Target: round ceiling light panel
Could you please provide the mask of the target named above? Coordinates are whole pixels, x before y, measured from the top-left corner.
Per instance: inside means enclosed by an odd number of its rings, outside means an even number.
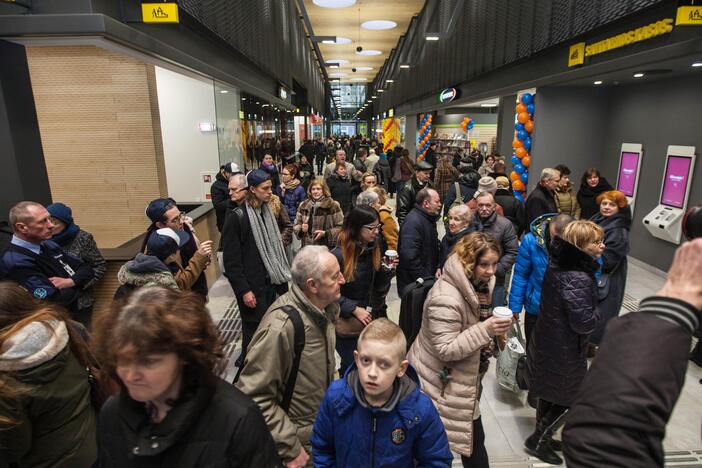
[[[365,49],[357,52],[356,52],[358,55],[369,56],[379,55],[383,53],[379,50]]]
[[[367,21],[361,24],[362,28],[370,30],[385,30],[394,28],[398,25],[396,22],[387,20],[370,20],[372,21]]]
[[[320,7],[325,8],[343,8],[351,6],[356,4],[356,0],[313,0],[313,4]]]
[[[361,67],[357,67],[355,68],[359,71],[366,71],[373,70],[373,67],[363,66],[359,66]]]
[[[359,77],[354,77],[356,78],[351,78],[350,81],[367,81],[367,78]]]

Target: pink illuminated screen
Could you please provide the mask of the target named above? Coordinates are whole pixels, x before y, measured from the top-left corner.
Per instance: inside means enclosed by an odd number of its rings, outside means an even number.
[[[639,162],[639,153],[631,152],[622,152],[621,155],[617,190],[622,192],[629,197],[634,197],[634,192]]]
[[[668,156],[663,189],[661,197],[661,204],[678,208],[682,208],[684,204],[692,158],[681,156]]]

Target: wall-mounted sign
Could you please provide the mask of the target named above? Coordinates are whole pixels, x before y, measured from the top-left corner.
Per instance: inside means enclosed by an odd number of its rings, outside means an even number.
[[[177,3],[142,3],[142,21],[145,23],[179,23],[178,8]]]
[[[675,25],[693,25],[702,26],[702,4],[697,6],[682,6],[678,7],[676,17]]]
[[[202,122],[198,124],[198,128],[200,132],[214,132],[216,129],[215,124],[211,122]]]
[[[654,38],[672,32],[673,28],[673,18],[666,18],[655,22],[590,44],[583,42],[571,45],[569,49],[568,66],[570,67],[583,64],[586,57],[593,56],[636,43]]]
[[[394,117],[394,108],[390,108],[388,111],[388,117]]]
[[[245,115],[244,111],[241,111],[240,109],[239,114],[239,118],[243,120],[245,119]]]
[[[279,98],[283,100],[287,100],[288,95],[288,91],[283,86],[279,86],[278,93]]]
[[[439,102],[441,103],[445,103],[449,102],[453,100],[457,97],[458,93],[457,89],[455,88],[447,88],[440,92],[439,97]]]

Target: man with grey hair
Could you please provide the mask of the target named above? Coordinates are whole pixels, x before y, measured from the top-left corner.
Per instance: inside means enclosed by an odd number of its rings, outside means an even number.
[[[533,221],[540,216],[549,213],[558,213],[554,193],[560,181],[560,172],[552,168],[544,168],[541,173],[540,181],[536,188],[529,194],[525,204],[527,220],[526,226],[530,226]]]
[[[248,186],[247,180],[245,174],[233,174],[228,180],[229,207],[228,211],[242,205],[246,197]]]
[[[351,180],[360,181],[363,173],[355,168],[354,164],[346,160],[347,156],[345,150],[341,149],[337,149],[335,153],[336,161],[330,163],[325,167],[323,176],[325,180],[335,173],[336,165],[337,162],[342,162],[345,164],[347,171],[347,177]]]
[[[382,206],[380,205],[379,198],[378,194],[370,190],[367,190],[360,193],[357,198],[356,202],[356,206],[367,205],[377,210]]]
[[[262,412],[276,444],[279,456],[288,467],[304,467],[310,461],[311,447],[309,440],[317,411],[327,388],[334,378],[336,372],[334,323],[339,314],[340,287],[345,281],[336,258],[323,246],[306,246],[298,252],[291,267],[292,281],[290,290],[278,298],[269,308],[252,339],[239,379],[236,383],[237,388],[257,402]],[[296,330],[295,322],[299,318],[304,326],[304,340],[301,355],[295,360]],[[299,367],[295,370],[296,361]]]

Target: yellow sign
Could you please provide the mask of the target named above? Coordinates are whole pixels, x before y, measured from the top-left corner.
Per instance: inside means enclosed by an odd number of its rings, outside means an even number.
[[[390,108],[388,111],[388,117],[394,117],[394,108]]]
[[[678,25],[695,25],[702,26],[702,6],[682,6],[677,8],[677,12],[675,24]]]
[[[673,28],[673,18],[666,18],[661,20],[639,28],[625,32],[597,42],[587,45],[584,43],[575,44],[570,47],[568,65],[569,67],[584,64],[584,58],[603,53],[622,47],[663,35],[672,32]],[[577,56],[577,60],[573,59],[574,52],[578,52]],[[581,52],[584,47],[584,54]]]
[[[179,23],[178,9],[178,5],[175,3],[142,3],[142,19],[144,23]]]
[[[243,120],[244,118],[245,120],[245,115],[244,111],[241,111],[240,109],[239,114],[239,118]]]
[[[579,42],[581,43],[574,44],[570,46],[569,51],[568,66],[570,67],[583,64],[585,57],[585,42]]]

